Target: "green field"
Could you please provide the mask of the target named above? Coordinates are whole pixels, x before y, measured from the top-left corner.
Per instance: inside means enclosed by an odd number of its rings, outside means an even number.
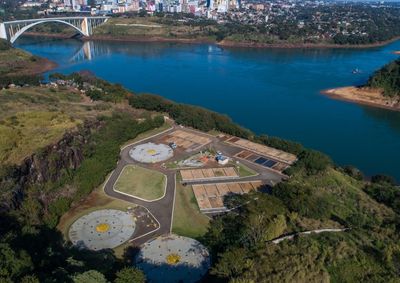
[[[26,158],[38,150],[55,143],[60,140],[65,133],[69,131],[73,131],[86,120],[90,120],[102,115],[110,115],[117,106],[110,103],[98,102],[85,102],[80,94],[74,90],[63,88],[25,87],[12,89],[0,90],[0,162],[4,164],[19,164]]]
[[[184,187],[180,184],[180,180],[177,178],[176,184],[175,203],[173,215],[173,224],[172,229],[173,233],[184,236],[195,238],[199,238],[204,235],[207,231],[209,223],[209,218],[200,212],[194,195],[191,187]]]
[[[117,37],[144,38],[149,38],[153,37],[160,38],[200,39],[198,38],[211,40],[214,39],[210,34],[210,32],[215,31],[216,27],[212,25],[201,26],[187,25],[175,20],[171,21],[155,17],[147,17],[125,18],[120,17],[118,18],[112,18],[103,25],[100,26],[95,29],[95,35],[105,36],[106,35]]]
[[[253,176],[257,175],[257,173],[251,169],[246,166],[242,164],[239,164],[236,168],[238,173],[240,177],[246,177]]]
[[[151,170],[136,166],[131,165],[127,165],[122,171],[117,181],[114,186],[114,190],[121,192],[149,201],[158,199],[162,197],[165,192],[166,178],[163,174],[156,171]]]

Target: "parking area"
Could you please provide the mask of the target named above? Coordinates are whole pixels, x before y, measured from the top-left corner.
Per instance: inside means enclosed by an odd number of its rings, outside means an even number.
[[[163,137],[162,140],[165,143],[174,143],[180,148],[188,152],[190,152],[210,143],[211,142],[210,138],[201,135],[186,131],[180,130],[176,130]]]
[[[238,178],[239,176],[234,167],[226,167],[222,168],[218,168],[198,169],[194,169],[180,170],[181,175],[182,177],[182,181],[188,181],[209,180],[221,178],[225,179],[230,178]]]
[[[263,183],[260,181],[256,181],[252,182],[246,182],[224,183],[209,184],[199,185],[193,185],[192,188],[199,207],[200,211],[205,212],[215,210],[221,210],[225,209],[223,201],[225,196],[229,194],[243,194],[248,193],[253,190],[257,190]]]

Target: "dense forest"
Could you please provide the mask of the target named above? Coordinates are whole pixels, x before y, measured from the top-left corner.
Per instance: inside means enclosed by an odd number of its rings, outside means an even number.
[[[312,175],[298,172],[288,181],[275,186],[270,194],[260,193],[238,197],[230,201],[232,206],[240,206],[240,211],[214,219],[204,240],[211,248],[216,260],[211,271],[212,275],[226,282],[377,282],[397,282],[400,274],[399,218],[397,201],[391,198],[399,195],[399,188],[385,178],[377,177],[369,184],[357,180],[337,169],[330,166]],[[338,228],[347,229],[340,232],[329,232],[298,236],[277,244],[270,241],[282,235],[290,235],[297,232],[322,228]]]
[[[378,70],[370,77],[366,85],[369,87],[382,89],[385,96],[392,97],[396,97],[400,96],[400,59],[397,59]]]

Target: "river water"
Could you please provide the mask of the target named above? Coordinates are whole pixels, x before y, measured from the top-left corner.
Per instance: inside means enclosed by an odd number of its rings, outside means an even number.
[[[372,72],[398,57],[391,52],[400,49],[400,41],[384,47],[358,50],[340,49],[228,49],[206,44],[192,45],[161,43],[91,42],[84,43],[76,40],[54,40],[34,38],[22,38],[17,41],[17,46],[30,52],[57,62],[59,66],[56,71],[66,73],[81,70],[90,70],[103,79],[120,83],[135,92],[144,92],[158,94],[175,101],[202,106],[231,116],[233,120],[259,134],[263,133],[299,142],[308,147],[323,151],[328,154],[340,165],[352,164],[359,168],[367,175],[381,173],[390,174],[400,180],[400,112],[388,111],[331,99],[320,94],[320,90],[330,88],[364,83]],[[358,74],[352,74],[352,70],[357,68],[362,71]]]

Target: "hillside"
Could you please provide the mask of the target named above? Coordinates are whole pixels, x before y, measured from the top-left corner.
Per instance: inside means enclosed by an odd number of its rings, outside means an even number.
[[[329,166],[329,168],[317,174],[308,176],[302,172],[295,173],[289,181],[276,186],[270,196],[259,194],[255,202],[254,196],[248,196],[246,200],[252,200],[237,216],[227,215],[213,222],[206,238],[218,259],[211,273],[218,278],[233,282],[389,282],[396,282],[399,275],[400,251],[398,231],[398,214],[388,207],[377,202],[364,192],[365,184]],[[329,232],[299,236],[276,244],[269,241],[283,234],[316,229],[341,227],[350,229],[343,232]],[[381,187],[390,187],[385,182]]]
[[[162,41],[207,41],[211,42],[215,41],[215,34],[218,30],[218,28],[213,21],[196,24],[194,21],[191,25],[180,22],[175,19],[171,19],[154,17],[136,17],[132,18],[111,18],[107,23],[96,28],[93,38],[99,38],[127,40]]]
[[[105,197],[101,186],[116,166],[122,145],[141,135],[148,135],[165,124],[162,115],[168,115],[179,124],[206,132],[215,130],[244,138],[298,155],[298,162],[286,172],[291,178],[271,188],[265,188],[265,192],[256,192],[245,195],[235,195],[225,199],[226,206],[236,209],[213,219],[206,234],[200,239],[211,251],[213,265],[206,282],[398,282],[400,271],[399,221],[400,217],[399,190],[390,177],[376,176],[369,182],[364,181],[360,172],[352,167],[340,168],[334,165],[330,158],[322,153],[305,148],[300,144],[265,135],[259,136],[233,123],[229,117],[198,107],[176,103],[155,95],[136,95],[121,87],[82,73],[68,75],[54,74],[51,79],[60,82],[52,86],[11,88],[0,91],[0,153],[0,185],[1,189],[0,216],[3,224],[0,228],[0,281],[13,282],[144,282],[143,274],[132,267],[132,249],[123,250],[117,259],[115,250],[90,251],[77,249],[69,245],[56,228],[62,216],[85,206],[89,209],[95,209],[92,197],[101,194],[98,205],[106,207],[116,200]],[[271,240],[294,233],[324,228],[340,228],[346,231],[302,235],[275,245]],[[123,277],[125,270],[130,276]]]
[[[9,164],[18,165],[26,158],[38,150],[61,139],[66,132],[77,130],[78,126],[83,124],[84,119],[96,118],[96,116],[111,113],[113,107],[109,105],[104,105],[104,110],[100,104],[85,103],[79,93],[74,91],[45,87],[30,87],[26,88],[17,88],[0,90],[0,162],[3,164]]]
[[[396,97],[400,96],[400,59],[398,59],[384,66],[380,69],[375,72],[369,79],[366,85],[368,87],[379,89],[381,89],[384,96],[391,97]]]
[[[5,86],[7,82],[12,83],[12,77],[16,80],[20,77],[32,75],[36,75],[50,70],[55,67],[55,63],[43,58],[40,58],[20,49],[14,48],[7,42],[0,38],[0,87]]]
[[[116,260],[115,255],[107,251],[98,253],[78,250],[68,244],[56,228],[60,218],[69,208],[83,199],[94,189],[100,186],[113,169],[118,158],[121,145],[143,133],[161,126],[164,122],[163,118],[146,111],[133,109],[113,96],[119,93],[105,94],[105,89],[119,90],[118,86],[93,79],[89,82],[104,88],[96,88],[92,85],[94,96],[104,94],[104,101],[110,98],[111,102],[93,101],[76,89],[76,85],[61,84],[38,87],[22,87],[6,89],[0,92],[0,132],[1,157],[0,164],[0,218],[3,224],[0,230],[0,282],[106,282],[103,274],[113,277],[128,276],[143,283],[143,275],[138,271],[128,267],[126,263]]]
[[[322,93],[327,95],[333,98],[357,103],[391,110],[400,111],[400,59],[397,59],[374,72],[369,78],[366,84],[358,87],[354,86],[336,88],[322,91]]]

